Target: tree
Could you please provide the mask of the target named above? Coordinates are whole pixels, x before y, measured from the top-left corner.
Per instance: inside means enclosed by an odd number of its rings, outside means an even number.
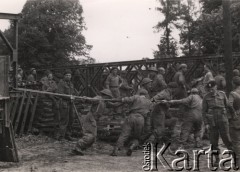
[[[32,66],[37,67],[45,65],[49,65],[53,66],[79,63],[79,61],[75,59],[75,56],[82,56],[86,58],[92,60],[89,56],[89,52],[92,46],[86,44],[85,38],[82,34],[82,32],[85,28],[84,18],[82,16],[83,10],[78,0],[28,0],[24,6],[22,12],[23,17],[19,22],[19,60],[20,64],[26,67]],[[4,33],[10,37],[13,25],[12,27]]]
[[[223,52],[224,35],[223,32],[223,12],[222,7],[217,7],[219,8],[210,8],[213,10],[209,13],[204,12],[198,17],[196,21],[194,21],[191,30],[192,36],[193,34],[192,40],[192,44],[196,49],[195,54],[222,54]],[[232,36],[233,52],[239,52],[240,50],[240,17],[239,19],[240,11],[240,1],[232,1],[231,7],[232,25]],[[211,5],[216,7],[218,6],[216,5]],[[204,9],[203,9],[203,11],[209,11]],[[215,3],[219,3],[218,1]],[[185,38],[186,40],[186,35]]]
[[[177,42],[174,38],[170,37],[169,40],[169,47],[167,47],[166,39],[167,40],[164,36],[163,36],[161,40],[160,39],[160,44],[158,46],[159,51],[154,51],[154,58],[163,58],[176,57],[177,55],[178,46],[177,48]],[[168,53],[167,51],[168,49]]]
[[[197,48],[196,46],[192,44],[192,42],[194,35],[193,31],[195,26],[195,20],[197,19],[198,15],[198,10],[197,10],[194,2],[192,1],[194,0],[187,0],[186,4],[182,3],[181,6],[181,10],[180,19],[182,22],[182,24],[177,28],[181,30],[180,37],[180,44],[182,45],[181,49],[183,54],[187,56],[193,55],[196,54],[197,50]]]
[[[200,1],[202,5],[202,7],[203,13],[207,13],[210,14],[210,13],[218,11],[222,6],[222,0],[200,0]]]
[[[165,17],[163,21],[158,22],[158,24],[154,27],[159,31],[163,30],[164,31],[163,36],[162,38],[166,40],[160,40],[160,44],[158,46],[160,49],[158,51],[154,52],[155,57],[159,54],[165,54],[168,56],[174,56],[176,55],[176,51],[172,51],[171,48],[171,47],[176,45],[175,42],[176,42],[172,36],[171,37],[172,30],[176,27],[178,19],[179,19],[179,14],[180,0],[159,0],[161,5],[161,7],[157,7],[157,11],[161,12],[164,16]],[[163,49],[160,47],[164,47],[166,48],[164,51],[166,52],[159,52]],[[173,48],[176,49],[177,49],[177,47]],[[172,54],[170,53],[175,52]]]

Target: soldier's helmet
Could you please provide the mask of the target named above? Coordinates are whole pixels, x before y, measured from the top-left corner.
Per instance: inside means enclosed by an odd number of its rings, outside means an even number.
[[[191,93],[195,94],[199,93],[199,90],[196,88],[192,88],[191,91]]]
[[[105,89],[101,91],[100,92],[100,93],[108,96],[112,98],[113,98],[113,96],[110,90],[109,89]]]
[[[233,83],[238,86],[240,85],[240,77],[238,76],[234,76],[233,79]]]
[[[153,81],[149,78],[144,78],[141,83],[141,85],[144,85],[151,82]]]
[[[119,69],[115,66],[113,66],[110,71],[111,72],[116,69],[118,70]]]
[[[180,63],[179,69],[186,68],[187,68],[187,65],[183,63],[181,65]]]
[[[155,67],[151,67],[147,70],[150,71],[158,72],[157,68]]]
[[[211,80],[206,84],[206,88],[214,88],[212,87],[216,86],[216,81],[215,80]]]
[[[159,71],[164,71],[166,70],[162,67],[158,68]]]
[[[239,70],[238,69],[234,69],[233,72],[233,76],[239,76],[240,74]]]
[[[71,70],[67,69],[64,71],[64,75],[68,74],[72,74]]]
[[[141,89],[138,94],[141,95],[146,95],[144,96],[148,95],[148,91],[144,89]]]

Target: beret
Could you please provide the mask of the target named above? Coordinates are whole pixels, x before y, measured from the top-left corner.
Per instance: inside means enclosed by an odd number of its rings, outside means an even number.
[[[216,81],[215,80],[211,80],[207,83],[206,88],[214,88],[212,87],[216,86]]]

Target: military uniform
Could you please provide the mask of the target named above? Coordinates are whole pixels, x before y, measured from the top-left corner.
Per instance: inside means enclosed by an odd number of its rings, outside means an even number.
[[[210,142],[213,146],[213,150],[219,150],[218,145],[219,135],[219,133],[224,143],[229,150],[232,150],[232,144],[229,133],[229,125],[227,113],[227,109],[229,106],[227,98],[224,92],[216,90],[216,92],[214,96],[212,93],[208,93],[203,99],[202,111],[203,119],[205,124],[210,126]]]
[[[153,110],[151,114],[153,129],[153,134],[154,134],[150,140],[151,141],[153,141],[153,139],[157,139],[158,140],[162,139],[165,130],[166,118],[166,117],[169,107],[167,104],[163,104],[159,103],[161,104],[156,104],[153,108]],[[171,89],[165,89],[152,98],[153,101],[157,102],[163,100],[171,100],[173,97],[172,92],[169,90]]]
[[[53,80],[46,79],[43,83],[42,90],[44,91],[53,92],[57,92],[58,88],[58,87],[55,81]]]
[[[161,91],[167,87],[167,85],[164,78],[162,74],[158,74],[151,80],[153,80],[152,83],[151,91],[151,95],[153,95],[152,97],[156,95],[157,93]]]
[[[120,76],[118,75],[114,76],[111,72],[111,75],[110,73],[106,80],[106,85],[107,89],[110,89],[112,93],[115,98],[119,98],[120,96],[120,92],[119,88],[121,83],[122,83],[122,80]]]
[[[90,147],[96,141],[97,133],[97,124],[95,118],[101,116],[104,111],[105,107],[105,104],[103,100],[100,100],[103,98],[100,96],[96,96],[95,99],[99,99],[97,100],[87,100],[86,103],[91,103],[92,105],[90,110],[87,115],[83,116],[81,124],[82,126],[83,135],[78,141],[74,149],[75,153],[83,155],[82,150],[84,150]]]
[[[133,88],[129,86],[129,85],[126,79],[122,79],[122,84],[121,82],[120,86],[119,90],[120,88],[120,93],[121,97],[129,97],[131,95],[131,91]]]
[[[176,99],[181,99],[187,97],[186,86],[186,82],[185,77],[182,71],[178,71],[178,73],[177,71],[173,78],[173,82],[176,82],[178,84],[178,88],[176,92]]]
[[[122,102],[125,103],[130,103],[130,114],[126,119],[123,125],[121,134],[120,135],[117,141],[116,146],[112,154],[113,155],[115,155],[118,148],[122,148],[127,140],[131,138],[132,144],[133,142],[135,146],[139,144],[139,139],[140,139],[144,129],[144,118],[150,111],[151,101],[144,96],[142,95],[133,95],[135,96],[122,98]]]
[[[215,78],[216,84],[217,84],[217,88],[218,90],[222,90],[223,91],[225,89],[226,85],[226,81],[225,77],[221,75],[217,75]]]
[[[65,134],[69,135],[70,133],[65,133],[70,130],[73,123],[74,118],[74,114],[72,104],[69,98],[62,98],[60,101],[59,105],[60,109],[59,108],[60,113],[59,130],[59,136],[56,137],[64,137],[65,135]],[[60,80],[59,84],[58,85],[58,93],[63,94],[73,95],[77,95],[78,94],[73,85],[70,81],[68,82],[64,80]],[[67,129],[68,127],[68,130]]]
[[[194,129],[194,133],[195,141],[200,141],[201,133],[202,121],[203,123],[202,114],[202,99],[199,95],[195,94],[192,94],[186,98],[178,100],[174,100],[170,101],[171,103],[176,104],[182,104],[186,106],[186,110],[183,117],[183,123],[181,129],[180,142],[184,144],[187,142],[188,138],[191,133],[192,129]]]
[[[237,165],[240,166],[240,118],[240,86],[239,88],[240,83],[237,84],[238,88],[231,92],[229,96],[229,103],[231,107],[233,107],[236,113],[237,117],[237,119],[230,119],[229,124],[230,122],[230,134],[232,141],[233,145],[233,149],[236,155],[237,161]],[[240,78],[238,78],[238,82],[240,82]],[[234,78],[233,81],[234,83]]]

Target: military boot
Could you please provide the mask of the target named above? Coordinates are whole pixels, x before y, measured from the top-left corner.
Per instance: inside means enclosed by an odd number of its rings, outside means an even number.
[[[109,155],[112,156],[117,156],[118,152],[118,147],[115,146],[111,154]]]
[[[71,151],[71,155],[76,155],[83,156],[84,155],[83,151],[79,148],[76,148]]]
[[[127,156],[131,156],[133,151],[136,147],[138,145],[134,144],[131,144],[131,145],[127,151],[126,154]]]
[[[219,167],[219,164],[220,160],[219,155],[214,155],[215,159],[214,163],[213,164],[214,167]]]

